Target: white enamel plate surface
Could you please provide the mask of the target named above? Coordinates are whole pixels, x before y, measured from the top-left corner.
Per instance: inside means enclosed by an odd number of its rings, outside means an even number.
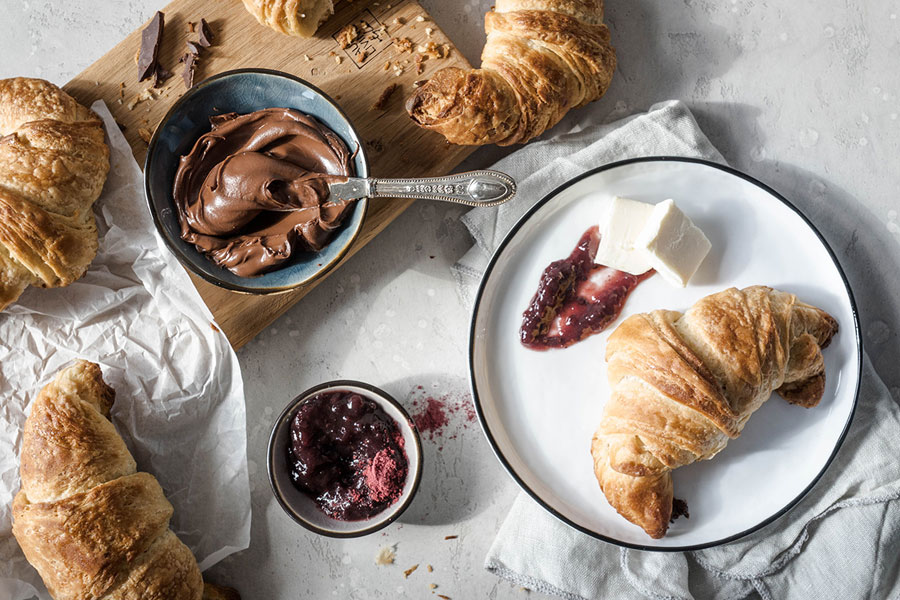
[[[472,385],[479,417],[497,456],[525,491],[557,517],[591,535],[622,545],[655,550],[684,550],[716,545],[745,535],[782,515],[804,496],[826,469],[842,441],[853,414],[859,384],[861,353],[855,307],[849,287],[832,253],[813,227],[784,199],[750,177],[706,162],[653,157],[603,167],[554,191],[518,223],[494,257],[480,289],[473,316],[470,351]],[[838,320],[841,329],[825,352],[827,386],[821,404],[812,410],[793,406],[775,395],[750,419],[742,435],[710,461],[702,461],[673,471],[676,498],[687,500],[691,518],[677,520],[663,539],[655,540],[617,514],[605,501],[593,474],[589,445],[609,393],[604,353],[609,334],[627,315],[661,308],[683,311],[702,297],[732,286],[739,287],[760,284],[795,293],[800,299],[826,310]],[[552,261],[566,257],[615,195],[653,203],[672,197],[712,241],[712,250],[686,289],[673,288],[657,275],[640,284],[628,299],[621,316],[605,331],[562,350],[532,351],[521,345],[518,336],[521,316],[535,292],[543,269]]]

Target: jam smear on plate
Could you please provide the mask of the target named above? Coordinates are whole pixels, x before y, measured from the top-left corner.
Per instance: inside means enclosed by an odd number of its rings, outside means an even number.
[[[594,263],[600,239],[599,226],[593,226],[586,231],[569,257],[553,262],[543,271],[537,291],[524,313],[520,333],[520,340],[526,347],[537,350],[567,347],[589,336],[603,331],[618,317],[628,296],[638,284],[653,275],[655,271],[651,270],[639,275],[633,275]]]
[[[291,442],[288,451],[291,479],[296,488],[313,498],[322,511],[336,520],[355,521],[367,519],[381,512],[400,498],[407,478],[408,464],[403,437],[396,422],[373,400],[351,391],[340,390],[320,393],[302,403],[291,421]]]

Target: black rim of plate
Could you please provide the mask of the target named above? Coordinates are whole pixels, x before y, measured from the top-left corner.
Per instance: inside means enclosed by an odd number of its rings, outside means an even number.
[[[424,466],[424,459],[420,434],[414,422],[404,407],[392,396],[376,386],[355,380],[334,380],[311,387],[292,399],[277,418],[270,434],[266,453],[267,473],[271,489],[276,500],[284,512],[294,521],[310,531],[330,538],[353,538],[365,536],[376,532],[388,526],[398,519],[411,504],[418,491]],[[400,412],[411,431],[414,442],[417,468],[414,480],[408,495],[400,505],[395,508],[392,504],[381,512],[394,510],[390,517],[379,523],[344,532],[322,528],[303,518],[284,498],[280,492],[275,478],[274,467],[275,438],[282,427],[289,426],[289,421],[300,405],[317,393],[327,390],[338,390],[349,387],[354,387],[366,390],[369,394],[390,404]],[[367,521],[358,521],[361,525]]]
[[[667,552],[681,552],[705,549],[732,542],[764,528],[784,515],[799,503],[812,489],[830,466],[844,441],[856,411],[861,381],[863,352],[857,305],[845,273],[832,249],[821,233],[801,211],[777,191],[749,175],[730,167],[702,159],[670,156],[663,155],[634,158],[606,164],[588,171],[562,184],[545,196],[524,214],[505,237],[492,256],[480,283],[474,304],[469,333],[469,375],[474,404],[482,429],[497,458],[514,481],[536,502],[560,521],[589,536],[619,546],[644,551]],[[524,482],[507,460],[494,437],[486,420],[476,382],[474,356],[476,323],[486,285],[500,256],[522,227],[535,213],[569,187],[586,178],[601,172],[628,165],[648,162],[679,162],[703,165],[740,178],[760,188],[781,202],[799,216],[815,234],[831,258],[843,282],[852,312],[858,364],[856,388],[851,409],[843,429],[830,455],[821,470],[801,493],[775,513],[752,527],[736,534],[707,543],[686,546],[664,547],[634,544],[615,539],[596,532],[574,522],[552,507]]]
[[[356,201],[362,204],[362,214],[359,224],[350,239],[334,258],[320,267],[314,274],[295,284],[261,289],[242,286],[230,283],[213,276],[196,267],[171,238],[161,222],[153,205],[149,181],[147,174],[153,154],[157,146],[160,133],[175,111],[199,90],[220,79],[242,74],[262,74],[288,79],[306,86],[332,106],[346,123],[358,142],[357,153],[361,156],[366,172],[366,177],[370,176],[368,158],[362,146],[362,138],[347,115],[333,98],[310,82],[286,72],[263,68],[241,68],[222,72],[207,78],[195,85],[173,103],[160,122],[151,137],[145,157],[143,172],[145,198],[156,229],[168,248],[183,266],[202,279],[218,287],[241,293],[253,295],[269,295],[289,292],[322,278],[344,259],[361,232],[368,212],[369,205],[368,198],[362,198]],[[172,202],[170,193],[168,200]]]

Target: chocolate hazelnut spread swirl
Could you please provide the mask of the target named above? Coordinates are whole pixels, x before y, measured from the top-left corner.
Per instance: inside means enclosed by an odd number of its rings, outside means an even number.
[[[313,117],[292,109],[270,108],[243,115],[232,113],[211,117],[212,130],[198,139],[190,153],[181,157],[175,179],[173,193],[181,228],[181,238],[193,244],[214,262],[239,276],[253,277],[278,268],[296,252],[320,250],[326,246],[352,205],[352,201],[329,199],[328,182],[344,181],[353,174],[349,149],[336,134]]]

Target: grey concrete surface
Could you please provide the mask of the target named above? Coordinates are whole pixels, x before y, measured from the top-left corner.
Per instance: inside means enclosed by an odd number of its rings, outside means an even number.
[[[420,495],[402,520],[372,537],[346,541],[319,538],[294,525],[273,501],[265,474],[264,449],[272,420],[297,392],[331,378],[357,378],[382,386],[407,404],[428,395],[458,407],[469,401],[466,367],[468,310],[458,296],[448,268],[472,243],[458,219],[463,209],[424,202],[412,208],[342,268],[240,352],[247,397],[250,472],[254,515],[251,546],[214,567],[209,577],[238,587],[246,598],[430,598],[433,591],[455,599],[535,597],[482,571],[484,555],[517,490],[496,461],[476,424],[458,410],[442,434],[425,440],[426,465]],[[606,14],[619,55],[619,68],[607,97],[575,114],[607,121],[645,109],[658,100],[680,98],[689,103],[704,130],[732,164],[768,183],[792,200],[824,233],[844,266],[859,304],[865,346],[896,399],[900,399],[900,217],[898,162],[900,155],[900,1],[792,0],[609,0]],[[160,0],[0,1],[0,76],[40,76],[62,84],[97,58],[165,3]],[[483,39],[482,16],[491,0],[422,0],[468,58],[477,63]],[[374,554],[386,544],[396,547],[396,565],[376,567]],[[503,152],[485,148],[466,163],[484,167]],[[405,579],[402,572],[417,563],[420,569]]]

